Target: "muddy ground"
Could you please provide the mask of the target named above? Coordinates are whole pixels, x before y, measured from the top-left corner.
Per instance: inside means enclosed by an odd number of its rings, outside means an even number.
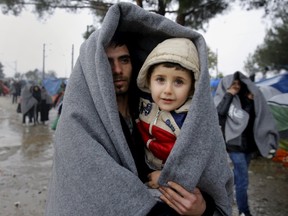
[[[56,110],[52,109],[50,112],[50,121],[48,125],[22,126],[22,115],[16,112],[16,104],[12,104],[12,98],[0,96],[0,101],[0,216],[40,216],[44,215],[48,183],[50,175],[52,163],[54,131],[49,128],[56,115]],[[250,176],[249,199],[252,212],[254,216],[288,216],[288,169],[279,164],[267,159],[259,158],[252,161],[250,169]],[[235,204],[233,210],[233,216],[238,216]]]

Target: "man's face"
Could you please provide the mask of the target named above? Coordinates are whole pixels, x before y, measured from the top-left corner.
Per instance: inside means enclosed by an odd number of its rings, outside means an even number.
[[[126,45],[121,45],[123,46],[116,46],[118,47],[111,46],[106,49],[106,53],[110,64],[113,75],[113,79],[116,95],[126,94],[129,88],[129,87],[132,74],[132,67],[129,50],[128,49]]]

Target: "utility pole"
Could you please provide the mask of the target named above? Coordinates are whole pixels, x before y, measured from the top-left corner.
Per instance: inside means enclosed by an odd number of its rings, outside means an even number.
[[[72,44],[72,51],[71,56],[72,54],[71,67],[71,73],[70,73],[71,75],[73,70],[74,64],[74,44]]]
[[[219,74],[218,67],[218,49],[216,49],[216,77],[217,79]]]
[[[15,75],[17,72],[17,61],[15,61]]]
[[[43,45],[43,68],[42,71],[43,69],[42,80],[46,79],[45,78],[45,42]]]

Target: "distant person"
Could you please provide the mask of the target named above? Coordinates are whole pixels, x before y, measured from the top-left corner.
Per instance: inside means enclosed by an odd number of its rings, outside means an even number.
[[[53,101],[52,103],[52,98],[48,93],[45,88],[46,87],[42,87],[41,92],[41,100],[39,105],[40,115],[40,120],[42,124],[45,124],[48,120],[49,122],[49,112],[52,107]]]
[[[54,102],[53,105],[57,111],[57,115],[55,119],[53,121],[51,127],[52,130],[56,130],[60,116],[62,112],[63,103],[64,97],[66,86],[64,83],[61,85],[61,89]]]
[[[273,116],[270,112],[269,108],[265,99],[258,87],[247,77],[238,71],[233,74],[225,76],[219,83],[214,99],[217,109],[219,117],[219,121],[226,143],[226,148],[232,162],[234,170],[234,178],[236,193],[236,200],[240,216],[252,216],[248,202],[248,193],[249,177],[248,172],[251,159],[256,155],[260,154],[265,157],[272,157],[278,145],[278,134]]]
[[[38,101],[33,95],[32,91],[33,87],[28,84],[22,88],[21,93],[20,101],[21,105],[21,110],[23,117],[22,122],[24,126],[26,123],[26,119],[28,116],[28,125],[31,125],[36,123],[36,112]]]
[[[39,116],[40,110],[41,94],[41,89],[39,85],[32,85],[30,89],[31,92],[33,97],[37,100],[37,103],[35,107],[34,108],[34,124],[39,123]]]
[[[14,81],[11,86],[10,92],[12,95],[12,104],[17,103],[18,103],[18,97],[20,96],[21,92],[21,83],[17,81]]]
[[[8,93],[9,95],[9,88],[4,84],[6,83],[1,80],[0,81],[0,96],[3,96],[1,95],[6,96]]]
[[[12,84],[10,88],[10,93],[12,96],[12,104],[17,103],[17,98],[16,93],[15,82],[13,83]]]

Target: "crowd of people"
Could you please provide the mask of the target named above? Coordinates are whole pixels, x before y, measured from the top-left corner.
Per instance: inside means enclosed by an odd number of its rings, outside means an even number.
[[[66,84],[63,82],[59,88],[58,92],[54,95],[50,95],[46,89],[44,85],[36,84],[32,82],[13,80],[4,84],[1,80],[1,90],[3,96],[10,96],[12,99],[12,104],[17,104],[16,112],[22,115],[22,124],[31,126],[39,124],[48,125],[49,121],[49,113],[52,108],[57,109],[57,119],[52,120],[58,120],[62,109],[62,105]],[[56,129],[56,125],[50,127],[54,130]]]
[[[29,85],[27,84],[22,88],[20,97],[18,102],[21,108],[21,112],[23,116],[22,122],[24,126],[27,122],[28,124],[29,125],[33,125],[41,123],[42,124],[46,124],[46,123],[49,119],[49,112],[52,107],[53,103],[52,98],[47,92],[45,88],[38,85]],[[26,118],[28,118],[28,123],[27,121],[26,123]]]

